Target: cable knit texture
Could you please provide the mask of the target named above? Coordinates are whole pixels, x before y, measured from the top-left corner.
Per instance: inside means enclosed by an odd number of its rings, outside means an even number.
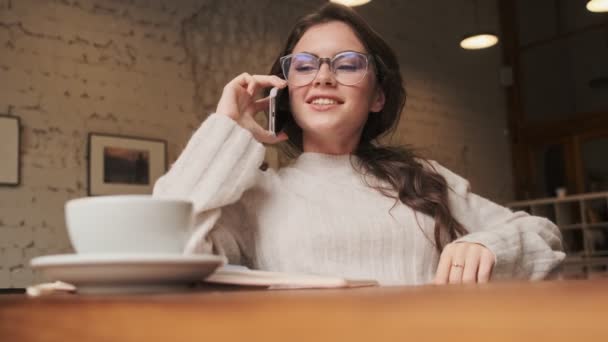
[[[337,156],[317,153],[303,153],[293,164],[278,171],[260,169],[266,149],[251,134],[225,115],[212,114],[195,133],[169,172],[158,180],[154,189],[154,197],[189,198],[195,205],[197,230],[186,247],[186,253],[213,253],[225,255],[230,262],[264,270],[339,276],[356,279],[374,279],[385,285],[410,284],[424,284],[432,281],[439,261],[433,238],[434,220],[368,187],[350,162],[356,156],[344,155]],[[471,233],[456,240],[483,244],[497,256],[492,279],[525,278],[535,280],[544,278],[564,257],[559,229],[546,219],[507,209],[470,192],[469,182],[434,162],[428,165],[444,176],[449,184],[449,202],[452,213]]]

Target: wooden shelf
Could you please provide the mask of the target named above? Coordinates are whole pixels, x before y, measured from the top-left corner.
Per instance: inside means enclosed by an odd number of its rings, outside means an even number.
[[[559,227],[561,231],[568,230],[574,230],[583,229],[584,225],[581,223],[577,224],[575,224],[563,225]]]
[[[603,228],[604,228],[608,229],[608,222],[600,222],[596,223],[586,223],[588,224],[583,223],[569,224],[559,226],[560,230],[586,229]]]

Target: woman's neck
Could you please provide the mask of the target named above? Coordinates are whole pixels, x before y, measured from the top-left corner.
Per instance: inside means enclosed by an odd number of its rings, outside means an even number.
[[[317,136],[313,136],[303,133],[303,152],[309,152],[326,154],[339,155],[351,154],[355,151],[358,145],[360,134],[355,137],[350,137],[341,139],[334,136],[329,138]]]

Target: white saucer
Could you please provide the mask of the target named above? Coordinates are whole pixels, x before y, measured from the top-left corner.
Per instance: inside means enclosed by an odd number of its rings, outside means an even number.
[[[46,278],[52,281],[61,281],[75,285],[79,293],[122,293],[145,292],[162,292],[188,289],[191,284],[201,281],[225,263],[225,258],[217,255],[144,254],[65,254],[38,257],[31,260],[31,268],[42,271]]]

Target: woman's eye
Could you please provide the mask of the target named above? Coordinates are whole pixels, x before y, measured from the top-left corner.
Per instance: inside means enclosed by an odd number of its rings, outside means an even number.
[[[311,65],[299,65],[294,67],[297,72],[309,72],[314,70],[314,67]]]
[[[344,71],[357,71],[358,69],[359,68],[355,65],[339,65],[337,68],[337,70]]]

